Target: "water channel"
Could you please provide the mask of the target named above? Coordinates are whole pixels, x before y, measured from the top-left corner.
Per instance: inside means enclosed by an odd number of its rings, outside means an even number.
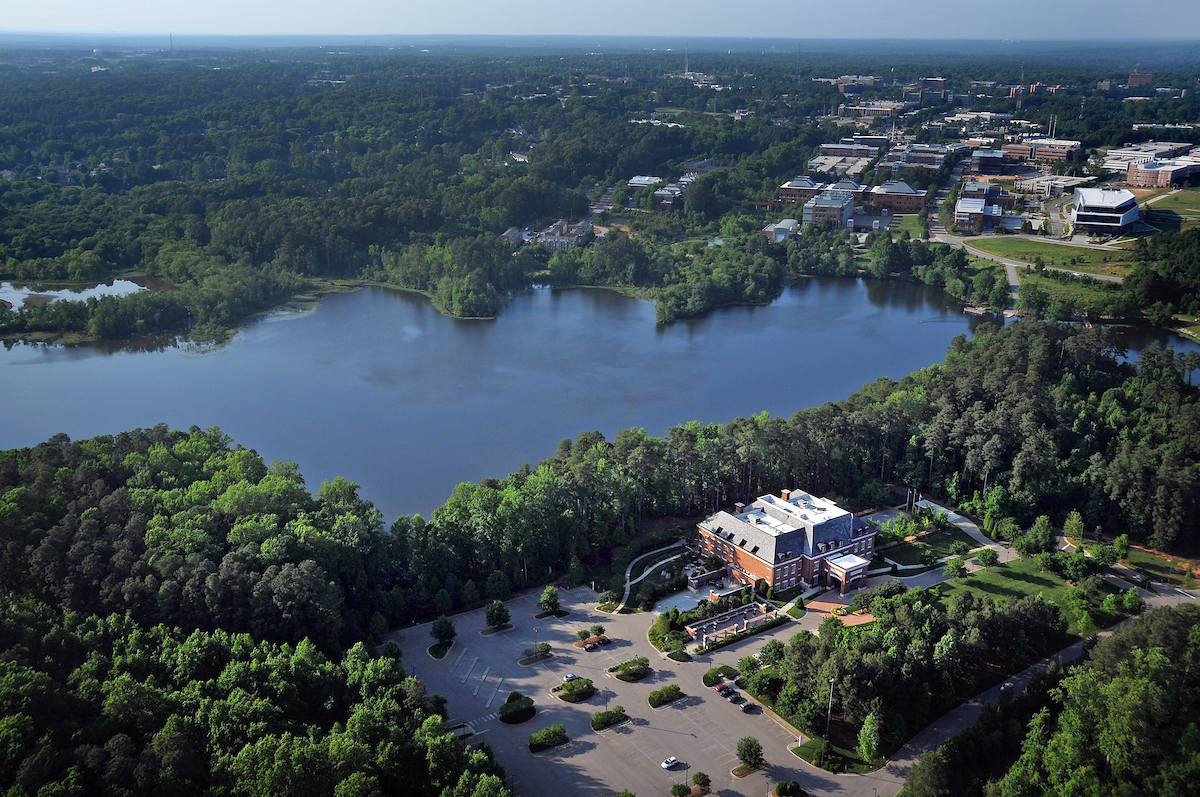
[[[442,316],[422,296],[373,288],[328,297],[312,312],[276,314],[241,331],[229,344],[209,352],[170,346],[110,348],[20,345],[0,351],[0,448],[34,445],[61,431],[76,439],[163,423],[182,428],[219,426],[239,443],[267,457],[297,461],[311,489],[338,474],[356,482],[389,519],[414,511],[428,515],[460,482],[507,474],[526,462],[534,464],[553,454],[560,440],[596,428],[610,437],[624,427],[643,427],[652,435],[685,421],[722,422],[762,411],[783,415],[846,396],[880,376],[895,378],[942,360],[952,339],[979,324],[939,289],[913,284],[829,278],[807,280],[764,308],[723,308],[699,320],[656,326],[653,304],[601,289],[540,290],[517,296],[494,322],[464,322]],[[1161,335],[1181,349],[1197,346]]]

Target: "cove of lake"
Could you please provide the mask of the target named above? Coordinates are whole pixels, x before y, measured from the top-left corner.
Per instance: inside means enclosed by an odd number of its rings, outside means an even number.
[[[596,428],[611,439],[621,428],[642,427],[653,436],[686,421],[722,422],[764,411],[787,417],[799,409],[846,397],[880,375],[895,378],[942,360],[952,339],[979,324],[938,288],[908,283],[821,278],[788,289],[770,306],[723,308],[701,319],[656,326],[653,304],[603,289],[537,290],[513,298],[496,321],[458,321],[439,314],[423,296],[374,288],[327,297],[309,313],[277,313],[240,331],[227,345],[205,352],[168,346],[122,348],[19,345],[0,350],[0,448],[35,445],[62,431],[75,440],[163,423],[179,428],[216,426],[265,457],[297,462],[311,489],[338,475],[361,484],[360,495],[376,504],[389,521],[400,514],[432,512],[459,482],[504,476],[526,462],[533,465],[554,453],[559,441]],[[1126,343],[1136,351],[1155,339],[1184,351],[1198,346],[1163,331],[1137,330]]]

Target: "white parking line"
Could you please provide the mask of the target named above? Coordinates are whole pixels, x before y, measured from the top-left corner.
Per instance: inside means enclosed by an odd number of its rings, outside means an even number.
[[[482,686],[490,673],[490,665],[485,671],[480,681],[475,688],[473,695],[477,696]]]
[[[490,708],[497,694],[501,684],[503,683],[504,679],[502,676],[497,682],[491,696],[488,700],[485,707]]]
[[[449,672],[449,674],[453,674],[454,671],[458,666],[463,657],[468,649],[464,647],[460,652]]]
[[[471,665],[464,675],[460,681],[460,684],[465,684],[478,661],[480,657],[475,657]]]

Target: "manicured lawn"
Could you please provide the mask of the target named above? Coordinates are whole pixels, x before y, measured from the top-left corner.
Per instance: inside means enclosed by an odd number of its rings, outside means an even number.
[[[1195,587],[1195,578],[1188,580],[1187,575],[1195,563],[1191,560],[1179,557],[1174,557],[1135,548],[1131,548],[1124,562],[1133,569],[1157,582],[1179,587]]]
[[[968,242],[970,246],[994,255],[1031,263],[1040,255],[1046,265],[1078,271],[1125,277],[1132,265],[1127,252],[1117,251],[1112,252],[1015,237],[984,237],[971,238]]]
[[[979,543],[974,540],[967,534],[955,526],[947,530],[935,532],[920,538],[917,542],[903,544],[895,548],[891,548],[881,552],[887,558],[904,565],[912,565],[924,563],[923,552],[928,549],[938,558],[951,555],[950,547],[957,541],[966,542],[972,549],[979,547]]]
[[[881,757],[878,762],[874,763],[863,761],[858,755],[856,751],[850,750],[834,745],[830,745],[830,761],[825,768],[833,772],[858,774],[873,771],[884,763]],[[790,748],[791,752],[816,767],[815,757],[824,743],[821,739],[811,739],[799,747]]]
[[[1043,599],[1060,607],[1069,623],[1066,633],[1078,637],[1079,631],[1077,622],[1071,612],[1065,610],[1067,592],[1071,587],[1067,581],[1053,572],[1039,570],[1031,560],[1015,560],[990,568],[975,571],[961,580],[944,582],[939,585],[942,592],[941,604],[947,607],[955,591],[966,589],[997,600],[1014,600],[1041,595]],[[1104,582],[1102,588],[1109,592],[1118,592],[1110,583]]]
[[[1161,199],[1149,205],[1146,221],[1159,229],[1173,231],[1188,227],[1200,225],[1200,189],[1185,189]]]
[[[897,235],[907,230],[912,238],[916,239],[921,237],[923,231],[919,219],[919,214],[909,214],[893,216],[888,229]]]
[[[800,619],[805,615],[807,610],[803,605],[802,601],[798,601],[795,605],[788,609],[787,614],[796,619]]]

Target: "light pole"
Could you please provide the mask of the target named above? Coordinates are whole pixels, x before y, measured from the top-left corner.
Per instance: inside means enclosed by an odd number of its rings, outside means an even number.
[[[831,714],[833,691],[834,678],[832,676],[829,680],[830,685],[830,689],[827,713],[827,719],[826,742],[828,742],[831,722]]]

